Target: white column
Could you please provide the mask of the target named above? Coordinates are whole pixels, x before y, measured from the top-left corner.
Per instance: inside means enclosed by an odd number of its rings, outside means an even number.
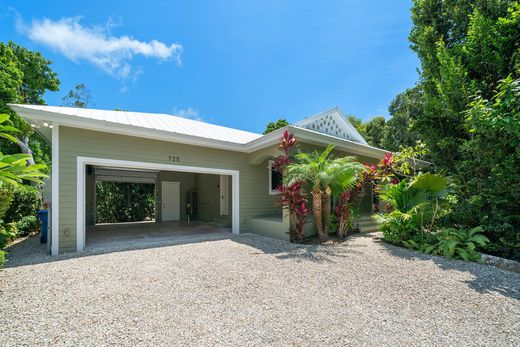
[[[51,214],[51,254],[54,256],[58,255],[59,251],[59,126],[55,124],[52,129],[52,139],[51,144],[52,148],[51,152],[52,158],[52,173],[51,180],[52,190],[51,194],[52,198]]]

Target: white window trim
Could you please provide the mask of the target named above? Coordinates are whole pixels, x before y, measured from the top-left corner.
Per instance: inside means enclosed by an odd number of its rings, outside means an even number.
[[[84,157],[77,157],[77,251],[80,252],[84,250],[85,246],[85,216],[86,212],[85,189],[86,165],[97,165],[112,166],[122,168],[147,169],[196,173],[200,173],[224,175],[228,175],[232,177],[232,233],[236,235],[240,234],[240,214],[239,188],[240,184],[239,171],[235,170],[202,167],[178,165],[128,161],[111,159]]]
[[[279,191],[271,189],[272,185],[272,171],[273,171],[272,167],[274,163],[274,160],[269,160],[268,165],[268,178],[269,182],[268,189],[269,195],[279,195],[280,193]]]

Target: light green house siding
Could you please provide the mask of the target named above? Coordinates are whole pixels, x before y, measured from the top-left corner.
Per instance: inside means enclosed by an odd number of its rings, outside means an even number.
[[[277,195],[269,195],[268,156],[260,156],[259,164],[249,164],[252,157],[259,157],[257,152],[250,154],[143,138],[60,126],[59,131],[59,252],[76,251],[77,217],[77,157],[87,157],[142,162],[235,170],[239,171],[240,181],[239,207],[240,217],[240,233],[250,232],[255,222],[252,218],[262,216],[282,216],[280,208],[276,206]],[[181,195],[181,220],[185,217],[183,212],[185,191],[193,185],[199,187],[208,186],[212,189],[200,189],[205,192],[200,198],[215,202],[219,197],[217,188],[218,176],[200,174],[161,172],[158,178],[164,180],[180,180],[185,182]],[[363,210],[370,210],[371,199],[368,193],[363,202]],[[375,163],[376,159],[358,157],[359,161],[365,163]],[[179,157],[179,162],[170,162],[170,156]],[[313,150],[315,146],[303,145],[304,150]],[[211,211],[211,215],[205,218],[214,218],[215,211]],[[285,239],[288,235],[272,235]],[[336,155],[350,155],[344,152],[337,152]],[[276,155],[276,148],[273,148],[272,156]]]
[[[59,252],[76,251],[76,229],[77,221],[76,217],[77,209],[76,203],[77,177],[77,156],[155,163],[205,167],[235,170],[240,171],[240,232],[249,232],[249,221],[253,216],[278,213],[275,204],[276,196],[268,195],[267,159],[257,165],[248,165],[249,154],[209,148],[141,138],[115,134],[60,126],[59,131]],[[170,156],[180,157],[180,162],[173,163],[168,160]]]

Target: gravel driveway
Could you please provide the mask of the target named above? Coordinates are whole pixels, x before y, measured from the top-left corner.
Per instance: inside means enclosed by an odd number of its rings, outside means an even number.
[[[61,257],[55,260],[34,250],[38,246],[34,238],[14,248],[6,269],[0,273],[0,345],[93,345],[220,345],[243,346],[251,345],[320,346],[326,345],[359,346],[480,346],[520,346],[520,275],[488,266],[422,255],[381,243],[372,236],[356,237],[341,245],[323,246],[301,246],[250,234],[237,237],[223,236],[204,241],[200,239],[191,243],[163,245],[162,247]]]

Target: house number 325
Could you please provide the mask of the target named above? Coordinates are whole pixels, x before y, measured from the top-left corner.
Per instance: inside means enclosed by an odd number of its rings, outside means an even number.
[[[169,157],[169,161],[172,162],[180,162],[180,157],[178,156],[170,155]]]

